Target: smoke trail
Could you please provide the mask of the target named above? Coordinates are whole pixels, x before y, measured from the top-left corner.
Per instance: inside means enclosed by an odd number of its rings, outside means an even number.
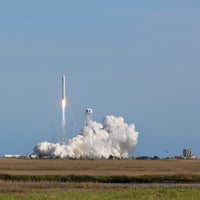
[[[65,115],[66,103],[66,98],[62,99],[62,131],[61,142],[61,146],[64,142],[64,140],[66,129],[66,119]]]
[[[62,126],[63,128],[66,124],[65,111],[66,105],[66,101],[64,98],[62,101]]]
[[[65,84],[65,75],[63,75],[62,78],[62,135],[60,140],[61,146],[64,142],[64,140],[66,132],[66,124],[65,111],[67,103]]]
[[[64,158],[68,157],[75,158],[94,158],[92,157],[99,158],[109,158],[110,155],[120,158],[126,158],[129,156],[129,152],[133,151],[134,147],[136,146],[138,137],[138,133],[135,129],[134,124],[129,125],[125,123],[123,117],[106,116],[103,120],[102,124],[95,122],[91,121],[87,126],[83,127],[80,134],[73,138],[69,140],[67,144],[63,145],[46,142],[42,142],[37,144],[34,148],[34,153],[40,156],[40,157],[45,156],[50,156]]]

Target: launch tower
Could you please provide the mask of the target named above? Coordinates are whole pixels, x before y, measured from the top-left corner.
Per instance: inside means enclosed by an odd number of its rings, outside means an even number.
[[[89,123],[93,120],[93,110],[91,108],[87,108],[85,112],[85,124],[86,126],[90,124]]]

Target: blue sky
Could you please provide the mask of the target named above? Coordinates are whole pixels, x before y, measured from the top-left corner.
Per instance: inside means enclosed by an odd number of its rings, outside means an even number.
[[[196,0],[189,1],[181,0],[157,1],[159,0],[125,1],[91,1],[24,1],[0,1],[0,92],[1,96],[0,105],[0,155],[14,153],[31,153],[35,144],[42,141],[57,141],[60,136],[61,128],[61,77],[64,73],[67,77],[67,94],[69,102],[67,113],[67,134],[68,139],[78,134],[84,123],[84,112],[87,107],[92,107],[94,111],[94,120],[99,122],[107,115],[124,116],[126,123],[135,123],[136,129],[140,133],[135,155],[147,155],[152,156],[157,155],[162,157],[182,154],[182,148],[191,148],[196,156],[200,156],[199,140],[200,126],[199,120],[200,116],[200,60],[199,56],[200,48],[200,29],[199,25],[200,15],[200,3]],[[55,128],[55,138],[51,132]]]

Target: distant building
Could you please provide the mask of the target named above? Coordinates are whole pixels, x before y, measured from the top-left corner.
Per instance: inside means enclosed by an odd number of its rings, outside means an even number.
[[[8,154],[3,156],[5,158],[20,158],[21,155],[18,155]]]
[[[183,157],[189,159],[193,158],[192,157],[192,149],[183,149]]]

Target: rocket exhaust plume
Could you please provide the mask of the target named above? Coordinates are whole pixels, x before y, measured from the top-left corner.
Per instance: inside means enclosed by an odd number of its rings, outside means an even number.
[[[106,116],[101,123],[99,123],[92,121],[87,125],[82,128],[81,133],[71,139],[65,144],[62,145],[57,143],[57,144],[46,142],[42,142],[37,144],[34,148],[34,153],[41,157],[46,156],[64,158],[108,158],[112,155],[114,157],[123,158],[127,158],[130,152],[134,152],[133,151],[137,143],[138,133],[135,129],[134,124],[129,125],[125,123],[123,117]]]
[[[64,139],[66,131],[66,119],[65,112],[67,104],[66,92],[65,81],[65,75],[63,75],[62,78],[62,129],[61,144],[65,143],[64,142]]]

